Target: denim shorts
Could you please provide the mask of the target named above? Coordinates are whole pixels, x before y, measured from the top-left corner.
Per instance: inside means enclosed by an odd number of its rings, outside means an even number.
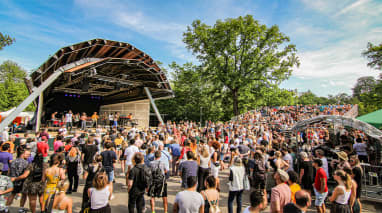
[[[107,172],[108,177],[108,181],[111,182],[114,180],[114,169],[113,171]]]
[[[317,192],[317,190],[313,187],[316,198],[315,202],[315,206],[322,206],[324,203],[327,196],[328,192],[321,193]]]

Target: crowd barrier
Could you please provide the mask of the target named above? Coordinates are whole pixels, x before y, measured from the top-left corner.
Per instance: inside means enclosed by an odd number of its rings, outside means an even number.
[[[378,201],[382,202],[382,166],[373,165],[364,163],[361,164],[363,170],[362,187],[362,197],[365,198],[370,198],[374,200],[378,200]]]

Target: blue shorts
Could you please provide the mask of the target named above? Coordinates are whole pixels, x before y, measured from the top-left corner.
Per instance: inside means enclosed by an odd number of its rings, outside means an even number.
[[[328,194],[328,192],[321,193],[317,192],[317,190],[313,187],[316,198],[315,202],[315,206],[321,206],[323,205]]]
[[[114,180],[114,169],[113,171],[107,172],[106,172],[108,177],[108,181],[111,182]]]

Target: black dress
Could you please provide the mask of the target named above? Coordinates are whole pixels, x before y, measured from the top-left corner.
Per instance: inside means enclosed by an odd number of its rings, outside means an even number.
[[[312,191],[312,185],[314,181],[313,174],[313,169],[312,162],[310,161],[303,161],[301,165],[301,169],[304,169],[304,175],[302,177],[302,181],[301,185],[303,189],[310,190]]]
[[[90,207],[90,199],[88,195],[88,189],[92,187],[92,183],[95,176],[102,168],[102,164],[97,164],[99,165],[95,166],[92,164],[91,163],[88,167],[87,172],[88,174],[86,179],[84,188],[83,193],[83,197],[81,211],[79,212],[83,212],[86,208]]]

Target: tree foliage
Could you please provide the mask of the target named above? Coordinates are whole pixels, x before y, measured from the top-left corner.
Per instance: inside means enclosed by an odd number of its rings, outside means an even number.
[[[367,49],[362,53],[364,57],[366,57],[369,61],[369,63],[367,65],[372,68],[380,70],[382,69],[382,43],[378,45],[373,45],[373,44],[369,42],[367,45]]]
[[[29,95],[28,91],[24,82],[24,78],[25,78],[27,74],[25,70],[20,67],[17,63],[10,61],[4,61],[0,66],[0,111],[5,111],[17,106]],[[34,105],[29,105],[26,110],[29,111],[34,110]]]
[[[289,44],[290,38],[281,33],[276,25],[269,27],[261,24],[250,15],[234,19],[218,20],[214,26],[209,26],[203,23],[199,20],[195,20],[183,35],[183,39],[188,49],[193,52],[202,64],[201,74],[202,78],[224,89],[230,95],[225,98],[231,99],[227,102],[232,102],[233,115],[238,115],[240,112],[239,106],[243,96],[248,96],[247,92],[250,90],[260,90],[266,86],[271,87],[280,84],[283,80],[288,79],[291,74],[293,66],[299,65],[295,45]]]
[[[15,39],[6,34],[4,34],[0,32],[0,50],[1,50],[6,46],[8,46],[12,44],[15,40]]]

